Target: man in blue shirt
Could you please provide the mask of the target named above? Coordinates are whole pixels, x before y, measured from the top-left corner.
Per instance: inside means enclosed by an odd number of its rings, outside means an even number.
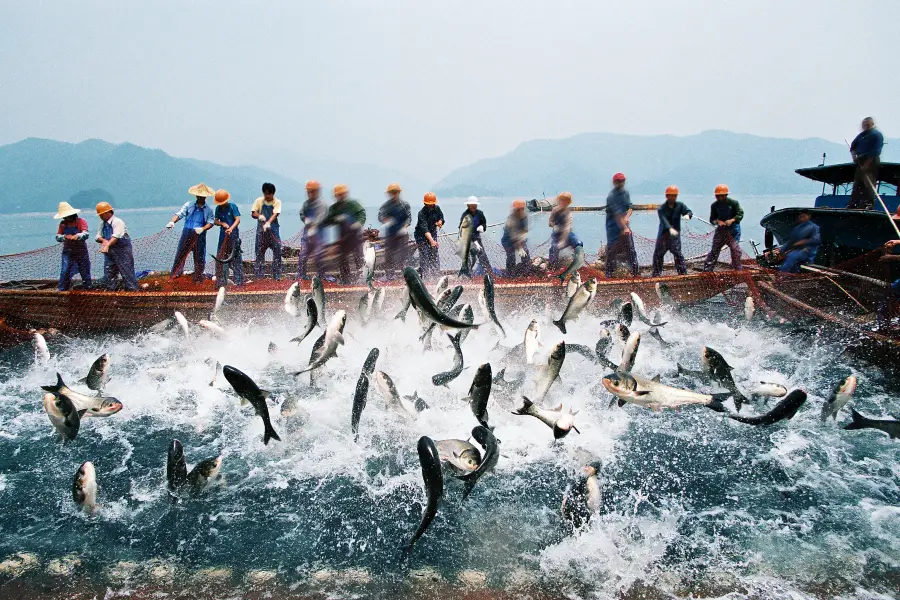
[[[177,221],[184,218],[185,224],[178,246],[170,277],[175,278],[183,274],[185,263],[189,254],[193,251],[194,270],[192,278],[194,282],[202,282],[204,278],[206,247],[206,233],[213,225],[214,217],[212,208],[206,204],[206,198],[214,196],[215,191],[205,184],[201,183],[188,189],[188,193],[195,196],[195,202],[186,202],[180,210],[165,227],[171,230]]]
[[[616,173],[613,177],[613,188],[607,197],[606,210],[606,222],[607,244],[605,264],[605,274],[606,278],[612,278],[615,272],[618,259],[623,257],[629,264],[632,277],[639,277],[639,265],[631,229],[628,224],[632,213],[632,205],[629,192],[625,188],[626,176],[621,173]]]
[[[875,200],[874,191],[871,187],[877,183],[880,164],[880,157],[884,143],[882,134],[876,127],[873,117],[866,117],[861,124],[862,131],[856,137],[851,144],[850,148],[853,159],[857,166],[855,173],[854,183],[850,201],[846,208],[873,209]]]
[[[395,275],[397,270],[403,269],[407,260],[407,251],[409,238],[408,228],[411,223],[411,207],[400,196],[402,189],[398,183],[392,183],[385,189],[390,198],[379,208],[378,219],[385,226],[384,233],[385,257],[385,269],[386,279],[391,280]]]
[[[800,271],[800,266],[811,262],[815,259],[818,249],[821,244],[820,229],[816,224],[811,221],[811,214],[807,211],[803,210],[798,213],[797,224],[791,232],[783,245],[772,250],[775,256],[784,255],[784,259],[780,269],[783,272],[796,273]]]
[[[320,197],[321,184],[315,180],[309,180],[306,184],[307,199],[302,205],[300,215],[303,226],[300,251],[298,257],[298,280],[308,279],[308,264],[311,258],[315,263],[316,274],[320,279],[324,278],[323,255],[322,248],[323,236],[322,225],[327,212],[327,207]]]
[[[424,195],[423,206],[417,216],[417,224],[414,231],[414,237],[419,251],[420,261],[420,274],[423,279],[430,279],[439,276],[440,270],[439,244],[437,230],[444,226],[444,216],[437,202],[436,194],[429,192]]]
[[[234,283],[239,286],[244,284],[244,275],[239,227],[241,216],[237,205],[230,202],[230,195],[225,189],[220,189],[215,193],[214,200],[215,207],[214,218],[214,225],[221,227],[218,242],[217,259],[222,260],[232,257],[229,267],[232,271]],[[217,286],[226,286],[228,274],[224,264],[217,261],[216,268]]]
[[[674,259],[677,273],[684,276],[687,272],[687,267],[681,249],[680,226],[682,217],[689,219],[693,216],[692,211],[683,203],[677,200],[679,191],[677,186],[672,185],[667,187],[665,194],[667,200],[658,208],[659,228],[652,263],[652,277],[660,276],[662,272],[663,262],[666,252],[671,252]]]
[[[487,226],[485,214],[478,208],[479,200],[476,196],[470,196],[467,200],[466,210],[462,214],[459,221],[460,228],[463,221],[467,214],[472,218],[472,224],[475,229],[472,233],[470,255],[470,265],[469,273],[473,272],[471,268],[476,262],[480,266],[483,273],[492,273],[492,268],[481,238],[481,234],[485,232]]]

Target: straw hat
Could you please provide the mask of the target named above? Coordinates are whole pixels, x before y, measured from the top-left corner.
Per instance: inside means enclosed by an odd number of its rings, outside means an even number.
[[[59,202],[57,214],[54,215],[53,219],[62,219],[66,217],[78,214],[80,211],[79,209],[75,209],[67,202]]]
[[[193,196],[206,197],[211,197],[215,195],[215,191],[204,183],[201,183],[191,187],[188,189],[188,193]]]

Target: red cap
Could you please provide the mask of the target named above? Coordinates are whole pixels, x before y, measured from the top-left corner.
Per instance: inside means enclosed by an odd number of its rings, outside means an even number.
[[[614,174],[613,178],[613,182],[618,182],[625,181],[626,179],[625,175],[620,172],[618,172]]]

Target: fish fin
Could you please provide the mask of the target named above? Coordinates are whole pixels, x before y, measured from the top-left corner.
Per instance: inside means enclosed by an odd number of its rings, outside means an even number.
[[[83,409],[78,411],[77,411],[79,418],[79,419],[83,418],[84,414],[89,411],[87,410],[89,409]]]
[[[626,401],[620,398],[618,398],[617,401],[618,407],[624,407],[626,403]]]
[[[844,427],[845,430],[854,430],[866,428],[866,418],[859,413],[851,407],[852,422]]]
[[[560,319],[561,320],[554,320],[553,323],[564,335],[567,334],[565,323]]]
[[[75,383],[82,384],[86,384],[87,382],[87,377],[85,377],[80,379]]]
[[[676,363],[677,371],[677,372],[679,375],[684,374],[685,370],[680,363]]]
[[[577,433],[580,435],[580,430],[574,425],[572,425],[572,429]]]
[[[636,390],[635,395],[640,396],[642,396],[650,394],[650,392],[648,391],[637,391]]]
[[[271,398],[271,392],[267,390],[260,390],[262,397],[267,400]]]
[[[722,400],[721,395],[713,395],[710,401],[706,406],[712,410],[716,412],[726,412],[726,408],[724,406]]]
[[[656,374],[651,380],[651,381],[656,382],[660,382],[661,380],[661,376],[660,374]]]
[[[560,404],[552,409],[550,410],[561,412],[563,408],[563,404],[561,402]]]
[[[344,337],[341,333],[337,333],[336,336],[337,343],[340,345],[344,345],[345,343]]]

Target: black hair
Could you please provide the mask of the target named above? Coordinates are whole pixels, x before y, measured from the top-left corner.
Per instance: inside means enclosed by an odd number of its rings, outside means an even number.
[[[276,192],[276,188],[274,184],[267,182],[262,184],[262,190],[263,194],[269,194],[269,193],[273,194]]]

